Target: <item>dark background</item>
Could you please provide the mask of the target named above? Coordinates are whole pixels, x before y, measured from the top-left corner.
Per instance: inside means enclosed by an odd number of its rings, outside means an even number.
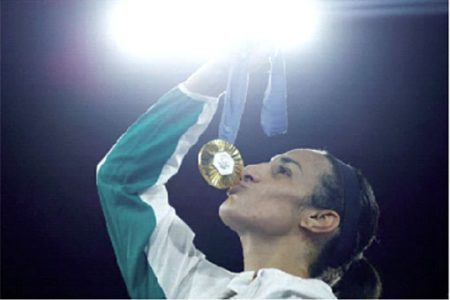
[[[200,59],[149,60],[145,62],[129,59],[115,49],[105,35],[102,20],[110,1],[18,1],[2,1],[1,15],[1,297],[11,298],[126,298],[127,294],[116,264],[96,192],[95,166],[123,131],[163,93],[184,79],[205,61]],[[265,161],[275,154],[297,147],[308,147],[325,149],[362,170],[373,186],[382,212],[377,242],[366,253],[378,269],[384,281],[384,298],[448,298],[448,15],[445,11],[438,13],[384,14],[354,16],[350,13],[333,16],[324,21],[318,43],[287,55],[290,129],[287,135],[270,138],[264,137],[259,121],[262,75],[254,78],[237,142],[247,164]],[[179,173],[168,184],[172,204],[197,234],[196,243],[209,259],[234,271],[241,269],[240,245],[237,238],[218,221],[217,210],[224,193],[207,186],[196,169],[196,156],[201,145],[217,136],[220,107],[219,112],[197,146],[189,152]]]

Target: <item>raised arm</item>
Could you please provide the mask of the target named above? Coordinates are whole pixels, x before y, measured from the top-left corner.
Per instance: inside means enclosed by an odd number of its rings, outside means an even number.
[[[174,209],[168,204],[165,184],[170,177],[177,173],[184,156],[210,123],[217,106],[217,97],[224,89],[226,82],[226,69],[223,64],[209,63],[197,71],[184,83],[173,89],[162,97],[123,134],[97,167],[97,183],[99,195],[119,267],[126,284],[129,294],[133,298],[168,298],[181,297],[179,293],[192,293],[187,275],[207,265],[202,254],[196,250],[192,243],[193,233],[176,215]],[[206,268],[210,272],[223,272],[214,268]]]
[[[184,83],[185,87],[191,92],[207,96],[213,97],[217,97],[224,91],[226,87],[226,83],[228,76],[228,69],[229,63],[225,58],[221,60],[213,60],[206,64],[201,67],[187,79]]]

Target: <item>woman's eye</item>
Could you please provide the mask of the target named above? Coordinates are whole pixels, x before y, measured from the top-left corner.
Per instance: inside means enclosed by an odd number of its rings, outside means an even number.
[[[280,174],[286,175],[287,176],[291,176],[291,171],[287,168],[281,165],[278,168],[277,172]]]

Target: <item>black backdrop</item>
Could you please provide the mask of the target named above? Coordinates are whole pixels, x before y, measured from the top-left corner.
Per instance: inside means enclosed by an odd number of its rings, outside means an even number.
[[[110,1],[19,1],[2,1],[1,31],[1,172],[1,296],[8,298],[126,298],[127,294],[116,264],[97,197],[95,183],[95,166],[124,130],[163,93],[184,79],[205,61],[200,59],[181,59],[145,61],[127,59],[108,43],[101,20]],[[384,282],[384,298],[448,298],[448,17],[446,13],[363,17],[342,16],[326,19],[319,42],[287,55],[290,130],[287,135],[270,138],[263,136],[259,123],[262,76],[253,78],[249,98],[237,142],[247,164],[267,160],[273,155],[297,147],[309,147],[325,149],[363,170],[374,188],[382,213],[378,241],[366,254],[377,267]],[[217,219],[217,209],[225,194],[207,186],[196,171],[196,155],[201,144],[216,137],[220,110],[198,145],[189,152],[179,173],[168,185],[172,204],[197,234],[196,245],[214,262],[238,272],[242,266],[238,239]]]

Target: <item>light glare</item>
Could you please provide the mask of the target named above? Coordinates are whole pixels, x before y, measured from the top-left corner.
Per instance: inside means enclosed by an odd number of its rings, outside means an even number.
[[[312,1],[298,0],[230,0],[226,1],[202,0],[183,1],[179,0],[152,1],[141,0],[117,1],[109,17],[110,35],[120,49],[128,53],[142,57],[159,56],[214,55],[225,49],[229,49],[244,39],[250,39],[284,48],[294,47],[312,40],[318,24],[318,9],[312,5]]]

